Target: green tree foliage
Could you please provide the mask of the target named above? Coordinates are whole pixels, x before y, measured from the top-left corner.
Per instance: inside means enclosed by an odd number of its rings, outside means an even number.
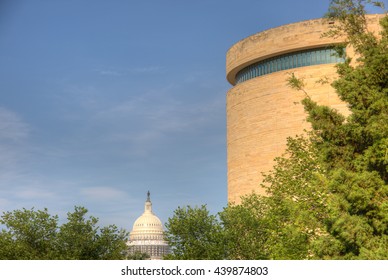
[[[0,259],[82,259],[86,260],[113,259],[124,259],[126,251],[126,243],[127,233],[113,225],[101,228],[97,227],[98,219],[94,217],[85,217],[88,211],[82,207],[75,207],[74,212],[68,213],[68,222],[60,226],[58,224],[58,216],[53,216],[49,214],[47,209],[41,210],[28,209],[18,210],[4,213],[0,219],[0,223],[6,227],[0,234]]]
[[[0,220],[0,223],[5,225],[8,230],[3,229],[0,235],[0,242],[1,246],[0,255],[0,259],[49,259],[54,257],[55,245],[54,241],[57,234],[57,230],[58,216],[52,216],[49,214],[47,209],[34,211],[34,209],[29,210],[25,209],[4,213]]]
[[[179,259],[183,260],[208,259],[225,259],[225,247],[223,235],[223,229],[219,221],[216,216],[210,215],[205,206],[197,207],[193,208],[189,206],[184,208],[180,207],[174,211],[174,217],[167,219],[165,236],[167,241],[169,242],[171,253],[164,258],[167,259]]]
[[[240,205],[231,205],[219,213],[220,218],[224,231],[224,241],[226,253],[228,259],[268,259],[269,257],[268,251],[270,238],[271,224],[267,218],[268,207],[265,201],[261,200],[254,194],[250,195],[252,196],[244,197]]]
[[[332,84],[341,99],[348,104],[350,115],[346,117],[326,106],[320,106],[308,96],[302,101],[313,129],[309,140],[311,144],[309,151],[314,151],[317,166],[321,169],[312,178],[308,178],[309,171],[300,174],[315,191],[322,192],[324,200],[320,210],[323,215],[316,220],[319,234],[309,239],[311,243],[309,256],[316,258],[339,259],[388,259],[388,35],[388,19],[386,15],[381,21],[382,32],[378,36],[368,31],[364,5],[375,1],[365,1],[333,0],[328,14],[329,18],[339,23],[326,36],[345,35],[347,39],[346,46],[355,49],[355,58],[347,58],[345,62],[337,65],[338,79]],[[276,171],[266,179],[271,185],[270,190],[279,189],[288,190],[292,184],[283,182],[283,189],[277,185],[278,181],[288,177],[287,176],[295,167],[285,166],[286,175]],[[292,76],[289,81],[296,90],[301,83],[296,84]],[[308,221],[314,221],[315,217],[310,212]],[[310,230],[315,228],[308,224],[303,226]],[[290,155],[296,155],[294,149]],[[356,58],[356,63],[351,62]]]
[[[272,225],[271,238],[271,244],[269,254],[271,259],[305,259],[311,254],[310,247],[311,241],[315,239],[317,235],[321,234],[323,226],[321,221],[326,215],[325,210],[327,198],[326,192],[322,186],[326,174],[319,164],[318,152],[307,138],[300,136],[295,138],[289,138],[287,142],[287,148],[284,156],[275,159],[276,163],[272,172],[265,175],[264,184],[263,186],[267,188],[268,198],[260,198],[267,201],[269,210],[267,214]]]

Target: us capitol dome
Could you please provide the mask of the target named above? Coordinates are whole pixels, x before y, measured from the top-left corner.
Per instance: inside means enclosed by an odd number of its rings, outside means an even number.
[[[134,222],[133,229],[130,233],[130,237],[128,242],[129,248],[129,253],[132,254],[136,252],[147,253],[150,257],[150,259],[162,259],[164,255],[169,254],[169,247],[167,243],[164,239],[164,234],[162,222],[160,220],[152,211],[152,204],[150,198],[150,193],[148,190],[144,213]]]

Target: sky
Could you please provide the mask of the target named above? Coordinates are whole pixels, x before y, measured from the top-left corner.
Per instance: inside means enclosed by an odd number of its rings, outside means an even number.
[[[227,50],[238,41],[263,30],[289,23],[321,17],[329,6],[330,0],[279,0],[275,1],[243,0],[141,0],[0,0],[0,213],[25,208],[48,209],[50,213],[59,215],[61,221],[65,221],[67,213],[73,211],[75,206],[83,206],[104,225],[113,224],[130,231],[133,223],[143,212],[147,190],[151,192],[154,211],[164,224],[177,207],[206,205],[213,215],[227,206],[226,131],[226,116],[225,107],[226,93],[230,87],[225,77],[225,58]]]

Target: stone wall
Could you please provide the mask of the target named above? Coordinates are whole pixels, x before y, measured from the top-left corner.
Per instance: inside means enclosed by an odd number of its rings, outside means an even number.
[[[311,97],[320,104],[327,105],[337,109],[344,114],[348,113],[346,105],[338,97],[330,84],[321,84],[317,81],[323,78],[333,81],[336,76],[334,64],[325,64],[302,67],[281,71],[254,78],[235,85],[235,75],[243,68],[255,62],[274,56],[299,50],[331,45],[343,41],[339,39],[322,38],[321,34],[329,29],[332,24],[321,19],[317,19],[282,26],[258,33],[239,42],[230,48],[227,54],[226,65],[226,72],[228,81],[235,86],[227,92],[227,156],[228,178],[228,201],[240,203],[240,196],[253,192],[264,194],[264,190],[259,186],[263,179],[261,172],[267,172],[272,168],[274,158],[281,155],[285,151],[287,137],[303,133],[304,129],[309,129],[309,124],[305,121],[306,116],[300,102],[304,94],[291,89],[286,85],[286,78],[293,72],[298,78],[303,78],[306,85],[306,90]],[[372,15],[369,19],[369,25],[372,30],[377,30],[380,15]]]

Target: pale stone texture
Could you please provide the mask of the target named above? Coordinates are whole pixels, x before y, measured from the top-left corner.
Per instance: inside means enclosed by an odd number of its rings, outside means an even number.
[[[260,186],[263,178],[261,173],[271,170],[274,158],[281,155],[285,151],[287,137],[302,134],[305,129],[309,129],[309,125],[306,121],[306,115],[300,102],[305,93],[288,88],[286,80],[291,73],[304,80],[306,90],[311,98],[321,104],[330,106],[348,115],[347,106],[339,98],[330,84],[322,84],[317,82],[323,78],[333,82],[336,76],[334,64],[325,64],[294,68],[257,77],[235,85],[235,75],[242,69],[249,65],[267,58],[304,49],[310,49],[340,43],[343,39],[339,38],[335,40],[328,38],[322,38],[321,34],[329,29],[333,24],[321,19],[316,19],[282,26],[258,33],[243,40],[231,47],[227,54],[226,65],[227,79],[234,87],[227,92],[227,156],[228,178],[228,201],[239,203],[241,196],[254,192],[264,194],[264,190]],[[369,27],[373,30],[377,30],[380,15],[371,15],[369,19]]]

